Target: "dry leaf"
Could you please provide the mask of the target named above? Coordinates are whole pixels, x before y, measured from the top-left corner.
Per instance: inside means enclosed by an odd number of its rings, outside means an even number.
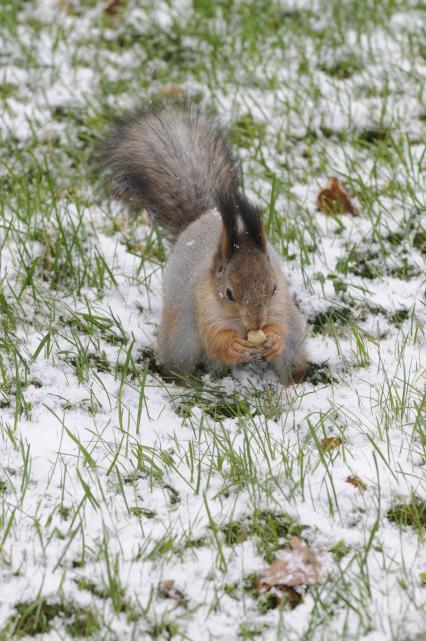
[[[164,598],[171,599],[179,603],[185,602],[185,597],[183,593],[179,590],[175,588],[175,579],[167,579],[160,582],[159,589],[161,594]]]
[[[258,603],[262,604],[262,601],[268,605],[268,609],[272,609],[278,607],[283,600],[293,609],[299,605],[302,601],[303,597],[302,591],[298,588],[279,585],[268,591],[264,591],[259,595],[260,599]]]
[[[332,177],[329,181],[325,189],[320,191],[317,198],[317,206],[320,211],[327,214],[332,214],[345,212],[353,215],[357,215],[347,193],[342,184],[336,177]]]
[[[170,98],[174,99],[183,98],[186,94],[186,88],[181,85],[171,83],[162,87],[159,91],[159,95],[165,98]]]
[[[327,552],[319,550],[314,550],[308,547],[302,540],[297,537],[293,537],[290,542],[292,550],[283,550],[277,553],[276,557],[269,567],[260,572],[256,578],[256,585],[258,592],[263,592],[275,587],[282,589],[287,588],[324,582],[326,580],[328,563],[330,556]]]
[[[68,13],[70,12],[70,8],[69,3],[67,0],[60,0],[58,4],[58,8],[66,13]]]
[[[302,594],[300,593],[294,588],[286,586],[281,586],[280,591],[288,604],[294,609],[296,607],[301,603],[302,599]]]
[[[121,6],[123,2],[123,0],[109,0],[106,5],[104,9],[105,13],[111,16],[115,16],[118,13]]]
[[[349,475],[346,479],[346,483],[350,484],[361,491],[365,491],[367,489],[367,485],[366,484],[362,479],[355,475]]]
[[[341,438],[337,436],[334,436],[330,437],[325,437],[321,442],[321,446],[323,450],[327,452],[332,450],[340,446],[343,442],[342,438]]]
[[[160,582],[160,587],[162,591],[166,596],[170,596],[171,592],[173,589],[175,583],[175,579],[167,579],[169,580],[164,580]]]

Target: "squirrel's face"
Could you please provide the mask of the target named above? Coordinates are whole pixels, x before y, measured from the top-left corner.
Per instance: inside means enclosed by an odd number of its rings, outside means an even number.
[[[274,272],[267,252],[261,250],[252,243],[242,243],[236,247],[231,257],[223,261],[218,270],[219,289],[218,293],[222,304],[227,306],[229,313],[238,315],[241,322],[247,330],[259,330],[266,324],[268,308],[277,290],[277,284]]]

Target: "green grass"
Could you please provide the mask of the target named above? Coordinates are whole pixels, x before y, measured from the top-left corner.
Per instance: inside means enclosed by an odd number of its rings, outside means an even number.
[[[290,517],[285,514],[278,514],[266,511],[255,512],[248,518],[230,522],[222,527],[222,532],[224,536],[224,541],[226,545],[235,545],[240,544],[249,539],[255,539],[259,551],[267,562],[271,563],[275,552],[284,545],[286,541],[293,536],[299,536],[303,531],[303,526],[293,523]]]
[[[0,510],[0,640],[56,634],[61,638],[244,639],[333,640],[383,638],[393,641],[421,641],[425,616],[424,582],[426,419],[425,371],[426,283],[425,98],[424,5],[406,0],[333,0],[319,5],[247,0],[194,0],[182,8],[179,3],[123,0],[111,15],[100,0],[60,2],[52,12],[44,2],[7,0],[0,5]],[[142,213],[112,203],[96,169],[99,143],[116,117],[141,103],[190,98],[228,125],[247,193],[262,204],[267,234],[281,256],[297,301],[309,324],[311,359],[304,384],[284,390],[267,371],[241,370],[198,375],[176,383],[163,376],[154,347],[160,308],[161,275],[169,249]],[[333,554],[331,579],[305,590],[257,595],[254,578],[295,535]],[[343,182],[356,206],[358,217],[317,212],[315,197],[333,175]],[[162,588],[162,581],[173,579],[176,599]]]
[[[409,502],[397,504],[393,505],[387,512],[387,516],[390,521],[400,526],[409,526],[415,529],[420,535],[424,535],[426,528],[426,501],[420,499],[414,496]]]
[[[95,614],[92,610],[85,608],[79,608],[72,604],[55,602],[51,603],[43,599],[38,599],[32,602],[22,602],[16,604],[16,615],[11,618],[4,630],[0,632],[0,638],[5,640],[9,638],[20,638],[44,634],[50,631],[55,624],[55,620],[64,619],[66,632],[73,638],[82,638],[91,637],[100,630],[100,624]]]

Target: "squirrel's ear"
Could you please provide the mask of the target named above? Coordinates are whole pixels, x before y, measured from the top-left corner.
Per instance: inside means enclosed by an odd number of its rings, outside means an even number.
[[[248,234],[261,251],[266,251],[266,239],[263,226],[261,209],[257,206],[253,204],[243,195],[239,193],[237,201],[237,205],[240,217]]]

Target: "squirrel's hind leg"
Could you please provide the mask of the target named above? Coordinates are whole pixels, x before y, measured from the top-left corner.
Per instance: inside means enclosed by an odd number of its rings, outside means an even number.
[[[202,359],[202,350],[196,325],[179,317],[179,311],[171,302],[166,300],[164,303],[161,321],[158,334],[158,342],[160,361],[164,372],[171,375],[176,376],[195,373],[194,372]]]
[[[283,385],[288,385],[302,381],[307,365],[307,355],[305,347],[305,329],[304,322],[295,305],[291,312],[289,320],[288,332],[284,348],[282,352],[277,357],[271,361],[271,366],[279,378]]]

